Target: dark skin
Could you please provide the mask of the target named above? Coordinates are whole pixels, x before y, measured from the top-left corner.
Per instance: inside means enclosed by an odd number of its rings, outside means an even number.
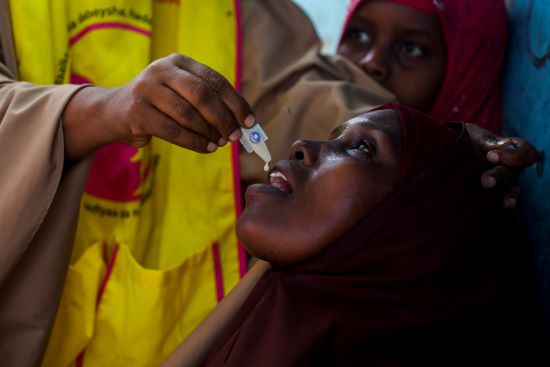
[[[444,79],[447,62],[447,54],[445,41],[439,21],[436,17],[419,11],[407,6],[383,1],[369,1],[355,12],[350,21],[337,52],[350,59],[380,84],[394,94],[400,103],[428,113],[433,104]]]
[[[277,162],[271,170],[266,184],[251,185],[246,192],[246,207],[237,224],[237,235],[252,254],[264,260],[280,264],[288,264],[303,260],[319,252],[322,248],[343,235],[356,222],[396,190],[399,171],[401,144],[401,132],[397,114],[392,110],[383,110],[368,113],[357,117],[335,129],[328,141],[298,140],[289,150],[289,160]]]
[[[354,14],[344,35],[338,53],[348,58],[360,67],[370,76],[395,95],[400,103],[428,113],[435,100],[440,89],[446,72],[446,46],[439,20],[434,16],[404,5],[380,0],[371,0],[362,5]],[[497,188],[504,190],[503,205],[508,208],[515,207],[520,197],[520,189],[514,186],[521,169],[534,163],[537,159],[536,149],[528,142],[519,138],[502,138],[474,124],[467,124],[467,128],[476,146],[497,166],[481,175],[481,185],[487,189]]]

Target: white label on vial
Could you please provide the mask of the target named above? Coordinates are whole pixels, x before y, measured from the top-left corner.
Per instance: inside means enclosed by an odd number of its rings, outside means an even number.
[[[256,123],[253,127],[249,129],[241,128],[242,135],[240,139],[240,143],[241,143],[248,153],[250,153],[254,150],[252,146],[261,142],[265,142],[268,139],[267,136],[261,127],[259,123]]]
[[[266,163],[263,170],[267,171],[269,168],[268,164],[271,160],[271,156],[269,151],[265,143],[268,138],[258,122],[253,127],[249,129],[241,128],[242,136],[240,142],[248,153],[254,152],[263,159]]]

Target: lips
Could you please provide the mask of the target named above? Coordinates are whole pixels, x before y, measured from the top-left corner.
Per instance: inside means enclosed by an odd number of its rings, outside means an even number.
[[[269,174],[268,180],[268,184],[277,189],[287,194],[291,194],[293,191],[293,189],[284,173],[275,167]]]

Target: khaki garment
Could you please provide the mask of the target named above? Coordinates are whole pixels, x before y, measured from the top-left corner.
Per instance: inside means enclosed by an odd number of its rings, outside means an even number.
[[[64,162],[63,133],[59,118],[70,97],[82,86],[37,86],[14,80],[17,75],[7,0],[0,0],[0,62],[0,212],[0,365],[13,366],[39,366],[44,351],[58,304],[69,260],[80,198],[91,159],[74,162]],[[375,105],[394,100],[393,96],[383,89],[350,62],[338,57],[324,57],[319,54],[320,42],[309,20],[290,0],[241,0],[243,20],[243,59],[242,92],[251,104],[269,137],[268,144],[275,160],[284,158],[291,143],[299,137],[324,139],[333,128],[350,117],[363,113]],[[258,157],[244,153],[241,157],[241,177],[248,182],[266,180],[262,162]]]
[[[90,159],[74,162],[64,162],[63,132],[60,122],[61,113],[68,100],[79,87],[74,86],[42,87],[19,82],[15,83],[6,77],[8,71],[0,64],[0,298],[0,361],[7,366],[27,366],[38,365],[46,345],[61,294],[64,279],[69,262],[80,199],[86,179]]]
[[[42,87],[12,80],[14,74],[5,65],[16,65],[12,50],[6,48],[5,30],[0,28],[4,61],[0,65],[0,366],[39,366],[47,342],[60,297],[69,260],[78,210],[79,199],[85,184],[90,159],[74,162],[64,162],[63,132],[60,122],[60,116],[68,100],[81,87],[77,86]],[[4,9],[0,8],[1,27],[5,28],[7,16]]]
[[[298,139],[303,138],[324,140],[335,127],[350,118],[366,112],[377,105],[396,100],[394,96],[380,86],[363,71],[345,58],[337,56],[325,57],[320,54],[321,43],[311,23],[305,14],[290,0],[241,0],[243,27],[243,58],[242,93],[252,106],[256,117],[268,136],[267,144],[274,162],[281,159],[286,159],[290,145]],[[242,151],[240,155],[241,177],[245,183],[265,181],[267,175],[263,170],[264,162],[255,155]]]

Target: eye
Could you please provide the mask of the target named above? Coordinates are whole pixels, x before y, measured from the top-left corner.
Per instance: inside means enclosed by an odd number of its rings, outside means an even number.
[[[351,29],[350,31],[352,36],[354,39],[356,41],[360,43],[367,43],[371,41],[371,39],[370,35],[366,31],[358,29]]]
[[[424,52],[422,48],[418,45],[412,42],[405,42],[401,45],[400,49],[402,52],[408,55],[417,58],[415,57],[420,57],[424,55]]]
[[[363,139],[356,142],[356,143],[352,144],[351,149],[354,150],[359,151],[371,157],[375,155],[376,153],[376,148],[375,144],[368,140]]]

